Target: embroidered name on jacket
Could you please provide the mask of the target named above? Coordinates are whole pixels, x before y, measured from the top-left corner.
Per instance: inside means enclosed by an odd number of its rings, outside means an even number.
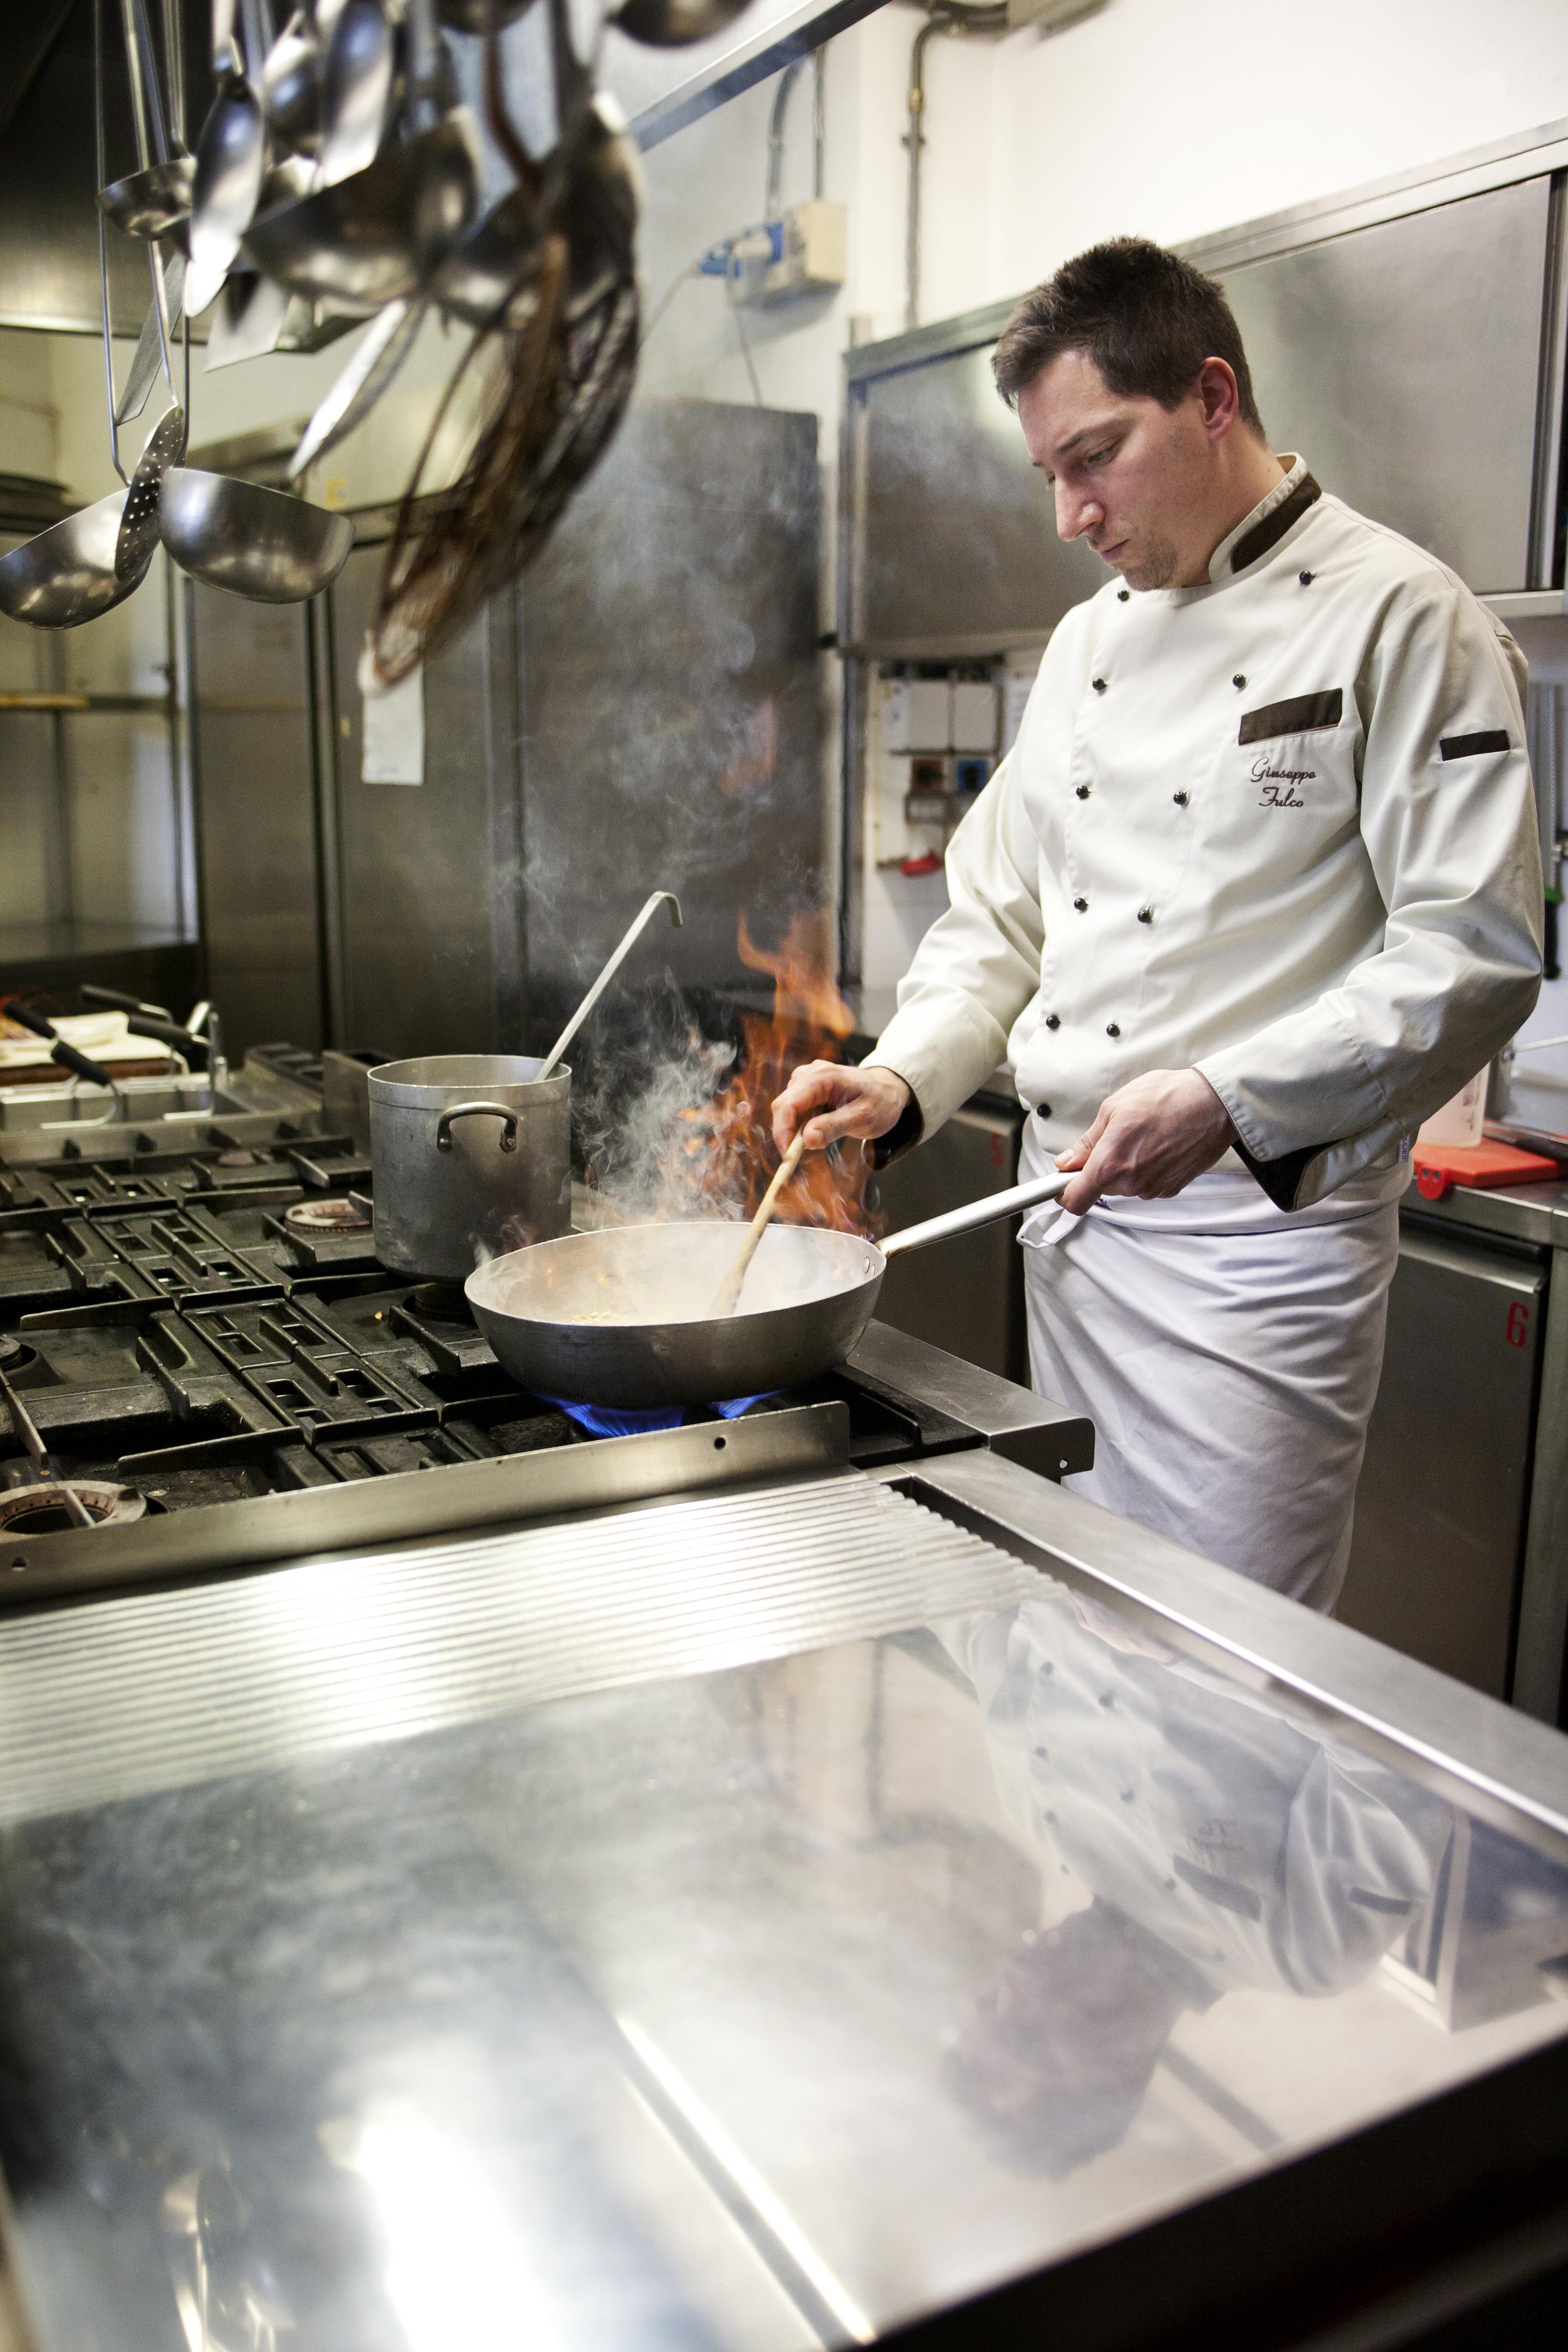
[[[1335,688],[1284,699],[1245,713],[1240,719],[1237,741],[1243,746],[1300,732],[1339,727],[1342,717],[1343,689]]]

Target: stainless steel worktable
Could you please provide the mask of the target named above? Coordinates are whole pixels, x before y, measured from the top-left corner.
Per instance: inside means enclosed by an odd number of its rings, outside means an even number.
[[[1485,2299],[1568,2258],[1560,2194],[1568,2136],[1568,1745],[1555,1733],[1137,1531],[984,1450],[868,1475],[841,1465],[842,1409],[818,1406],[731,1433],[734,1484],[15,1616],[0,1627],[0,2137],[13,2257],[43,2352],[448,2352],[479,2345],[762,2352],[878,2338],[985,2343],[1304,2345],[1353,2310],[1356,2345],[1405,2342],[1425,2303]]]

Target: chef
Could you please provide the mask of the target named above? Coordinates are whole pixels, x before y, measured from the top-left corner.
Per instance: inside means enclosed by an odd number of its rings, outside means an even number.
[[[1033,1382],[1094,1420],[1098,1461],[1080,1490],[1145,1526],[1319,1608],[1331,1608],[1343,1574],[1414,1131],[1517,1031],[1539,992],[1542,883],[1517,646],[1446,565],[1321,488],[1303,457],[1270,449],[1237,328],[1220,288],[1175,255],[1129,238],[1088,250],[1020,302],[996,346],[994,377],[1054,494],[1059,535],[1089,541],[1113,576],[1054,631],[1015,743],[949,847],[949,910],[929,931],[899,992],[899,1009],[865,1066],[805,1065],[775,1104],[775,1140],[874,1138],[879,1161],[932,1131],[1005,1059],[1027,1111],[1022,1172],[1072,1171],[1063,1200],[1024,1221]]]

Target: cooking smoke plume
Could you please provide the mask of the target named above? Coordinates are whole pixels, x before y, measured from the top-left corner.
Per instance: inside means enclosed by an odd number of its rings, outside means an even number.
[[[840,1060],[855,1021],[832,979],[831,919],[825,908],[795,911],[776,950],[753,941],[742,911],[736,949],[743,965],[773,980],[772,1012],[740,1010],[741,1040],[708,1037],[687,1013],[672,1044],[668,1029],[655,1047],[651,1008],[637,1037],[621,1039],[612,1069],[598,1071],[580,1107],[579,1137],[601,1202],[611,1217],[631,1223],[751,1217],[780,1161],[771,1134],[772,1103],[797,1066],[816,1059]],[[858,1141],[807,1156],[779,1205],[780,1220],[873,1236],[881,1224],[867,1201],[870,1157]]]

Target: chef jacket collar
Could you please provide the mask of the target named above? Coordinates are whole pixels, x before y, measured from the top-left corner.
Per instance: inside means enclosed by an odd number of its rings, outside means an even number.
[[[1239,521],[1216,548],[1210,560],[1208,581],[1198,585],[1141,592],[1149,603],[1177,606],[1204,599],[1245,574],[1277,547],[1322,494],[1303,457],[1294,453],[1279,453],[1279,461],[1286,469],[1283,479]]]
[[[1287,468],[1284,478],[1223,540],[1211,557],[1208,569],[1210,583],[1218,584],[1263,559],[1322,494],[1301,456],[1281,452],[1278,461]]]

